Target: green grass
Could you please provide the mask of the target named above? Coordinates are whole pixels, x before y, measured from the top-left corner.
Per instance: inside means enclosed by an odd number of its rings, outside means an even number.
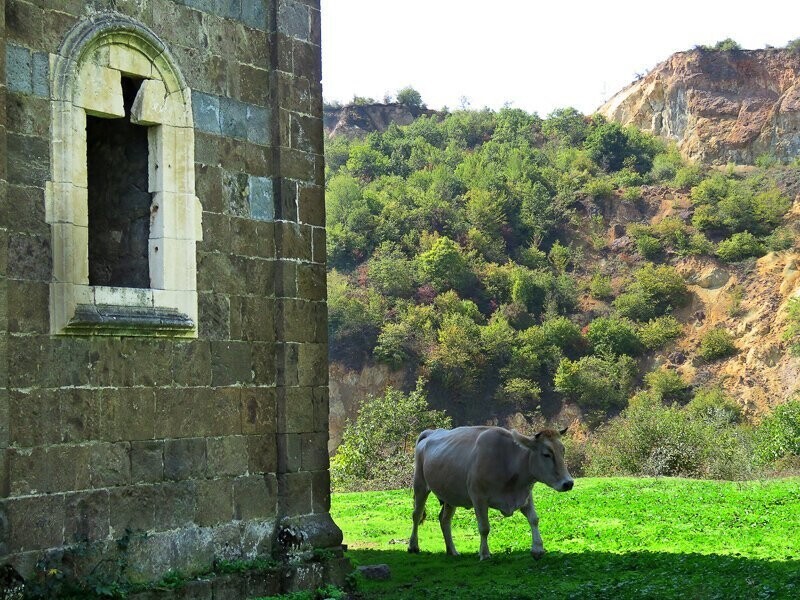
[[[589,478],[577,480],[573,492],[559,494],[540,484],[533,489],[546,555],[540,562],[531,558],[528,524],[520,512],[505,520],[497,511],[490,511],[492,560],[478,562],[479,539],[473,511],[459,508],[453,520],[454,543],[462,556],[447,557],[438,523],[438,503],[432,495],[428,503],[428,520],[420,527],[420,555],[405,552],[411,525],[412,494],[407,490],[333,495],[331,511],[349,547],[348,555],[355,564],[388,563],[393,577],[387,582],[360,581],[359,590],[365,599],[538,598],[687,598],[710,599],[800,598],[800,478],[737,483],[675,479]]]

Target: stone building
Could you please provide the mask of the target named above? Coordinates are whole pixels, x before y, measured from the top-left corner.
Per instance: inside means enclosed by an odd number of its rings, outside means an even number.
[[[171,569],[186,574],[209,572],[218,561],[303,556],[303,548],[327,548],[326,558],[301,572],[276,568],[271,581],[242,583],[242,596],[319,583],[331,565],[341,567],[341,532],[329,517],[327,334],[319,0],[0,0],[0,555],[0,564],[29,579],[44,578],[49,567],[79,579],[88,573],[135,582],[156,580]]]

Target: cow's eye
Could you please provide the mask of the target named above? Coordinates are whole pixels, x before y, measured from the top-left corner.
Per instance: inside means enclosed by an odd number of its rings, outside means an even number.
[[[552,458],[552,454],[551,454],[548,452],[544,452],[543,455],[546,458]]]

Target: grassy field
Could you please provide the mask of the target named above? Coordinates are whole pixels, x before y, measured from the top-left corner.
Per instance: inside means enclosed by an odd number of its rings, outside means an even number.
[[[540,484],[534,488],[534,501],[541,520],[540,528],[547,554],[538,562],[529,555],[530,537],[527,522],[519,512],[506,520],[496,511],[490,511],[492,560],[480,563],[477,555],[479,540],[473,511],[459,508],[453,520],[454,543],[462,556],[447,557],[438,523],[438,501],[431,495],[428,505],[428,520],[420,527],[420,555],[405,552],[411,525],[412,496],[408,490],[333,495],[332,515],[343,530],[350,557],[357,565],[387,563],[393,574],[387,582],[361,581],[358,589],[365,599],[473,598],[502,599],[555,598],[685,598],[712,599],[800,598],[800,478],[738,483],[673,479],[602,478],[577,480],[573,492],[559,494]]]

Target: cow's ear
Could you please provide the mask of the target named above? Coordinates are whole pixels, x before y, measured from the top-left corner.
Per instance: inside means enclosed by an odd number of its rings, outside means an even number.
[[[511,429],[512,437],[517,444],[522,447],[526,448],[530,448],[533,446],[533,442],[534,438],[530,438],[514,430]],[[537,433],[535,437],[539,437]]]
[[[566,434],[569,428],[568,426],[563,429],[559,431],[560,435],[562,435],[562,436]]]
[[[542,433],[543,432],[537,432],[534,436],[534,438],[538,440],[540,437]]]

